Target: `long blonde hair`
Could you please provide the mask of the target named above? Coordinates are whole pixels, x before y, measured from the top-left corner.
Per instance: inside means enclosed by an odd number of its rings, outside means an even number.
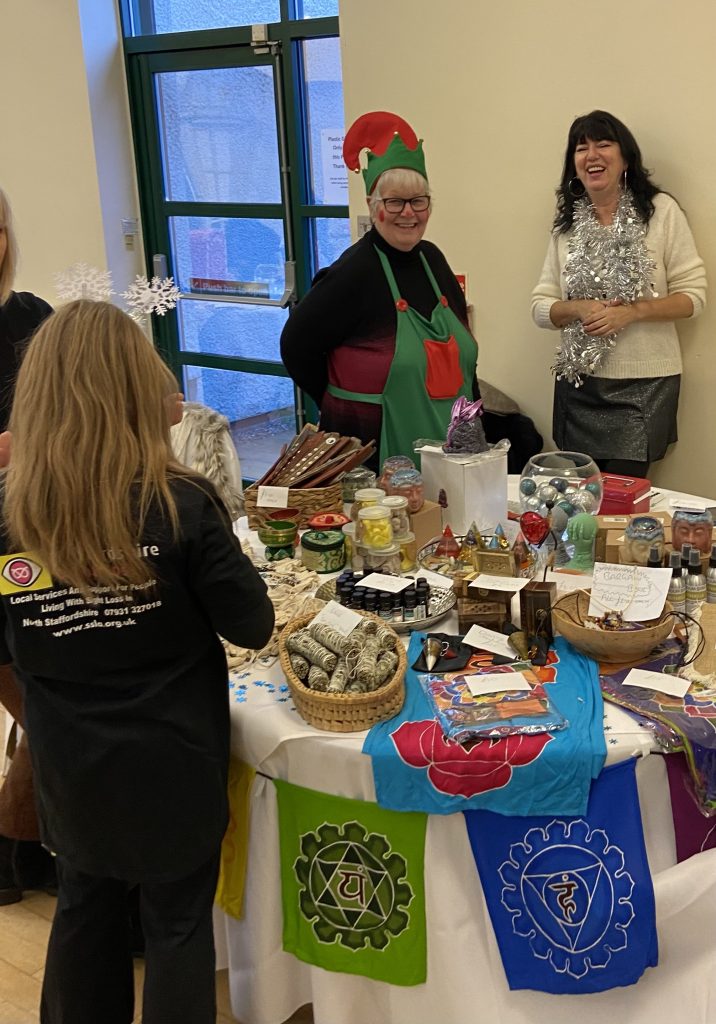
[[[177,389],[174,377],[138,326],[127,315],[110,303],[79,300],[64,306],[45,321],[31,341],[19,372],[9,427],[13,436],[12,460],[5,479],[4,518],[12,549],[34,552],[56,580],[76,587],[87,595],[92,587],[148,582],[152,573],[137,548],[150,506],[159,506],[177,531],[176,506],[168,483],[173,476],[197,476],[175,462],[171,451],[166,397]]]
[[[5,304],[9,298],[12,291],[16,273],[18,256],[17,243],[13,225],[12,213],[8,198],[2,189],[0,189],[0,228],[5,230],[7,244],[5,256],[0,265],[0,306]]]

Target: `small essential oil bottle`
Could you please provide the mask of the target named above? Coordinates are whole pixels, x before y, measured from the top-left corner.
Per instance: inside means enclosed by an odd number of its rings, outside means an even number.
[[[689,559],[691,548],[691,544],[686,543],[682,545],[681,552],[681,561],[682,569],[688,570],[690,564]]]
[[[681,561],[681,557],[679,551],[671,551],[669,559],[669,566],[672,571],[672,578],[670,582],[667,598],[675,612],[680,612],[682,613],[686,611],[686,582],[683,575]]]
[[[647,563],[647,567],[652,568],[662,568],[662,559],[658,545],[652,545],[650,548]]]
[[[425,606],[425,615],[426,617],[430,615],[430,584],[423,578],[421,578],[417,581],[416,588],[418,594]]]
[[[404,621],[403,595],[400,593],[392,594],[392,620],[396,622],[400,622]]]
[[[404,591],[404,621],[414,621],[416,618],[417,595],[415,587],[412,586]]]
[[[387,592],[381,592],[379,598],[379,613],[380,617],[387,621],[391,621],[393,617],[392,614],[392,595]]]

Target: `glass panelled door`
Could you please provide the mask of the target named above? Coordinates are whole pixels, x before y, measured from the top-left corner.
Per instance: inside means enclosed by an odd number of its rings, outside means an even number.
[[[156,273],[172,273],[181,293],[175,316],[160,326],[160,343],[180,374],[187,401],[199,401],[227,416],[246,478],[255,479],[274,461],[281,444],[295,433],[295,393],[280,361],[279,338],[295,293],[295,268],[286,165],[279,48],[256,55],[249,47],[228,47],[219,51],[172,52],[143,55],[140,65],[145,104],[146,179],[153,195],[143,204],[145,228]]]

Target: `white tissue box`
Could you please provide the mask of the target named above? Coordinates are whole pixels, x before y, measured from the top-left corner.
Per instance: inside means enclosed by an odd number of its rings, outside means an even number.
[[[492,453],[477,459],[473,456],[448,456],[439,447],[425,447],[420,450],[422,475],[425,487],[425,498],[439,503],[440,490],[444,490],[448,505],[443,514],[443,522],[451,526],[453,533],[464,535],[474,520],[482,533],[492,532],[498,523],[504,524],[507,520],[507,452]]]

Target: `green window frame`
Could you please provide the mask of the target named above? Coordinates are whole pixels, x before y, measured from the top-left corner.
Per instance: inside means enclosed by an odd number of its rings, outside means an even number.
[[[176,33],[129,35],[131,26],[151,19],[151,0],[118,0],[124,33],[124,49],[147,273],[157,273],[152,263],[155,253],[170,254],[169,218],[173,216],[284,218],[284,209],[279,204],[191,203],[166,200],[159,187],[163,174],[153,92],[153,75],[164,70],[188,70],[232,66],[231,52],[242,51],[241,65],[271,63],[271,49],[279,48],[282,67],[281,79],[275,83],[278,109],[284,111],[284,124],[277,127],[284,134],[287,172],[282,183],[287,241],[292,241],[295,266],[295,302],[305,294],[316,271],[315,221],[334,218],[348,220],[348,205],[327,205],[311,202],[308,127],[308,102],[302,44],[306,40],[339,37],[339,18],[293,19],[294,0],[280,0],[281,21],[266,25],[266,42],[270,53],[260,53],[251,47],[253,29],[249,26]],[[153,322],[154,342],[176,374],[181,375],[184,365],[190,365],[288,377],[281,362],[236,356],[221,356],[181,350],[177,314],[173,313]],[[298,394],[296,401],[297,426],[318,414],[309,397]]]

